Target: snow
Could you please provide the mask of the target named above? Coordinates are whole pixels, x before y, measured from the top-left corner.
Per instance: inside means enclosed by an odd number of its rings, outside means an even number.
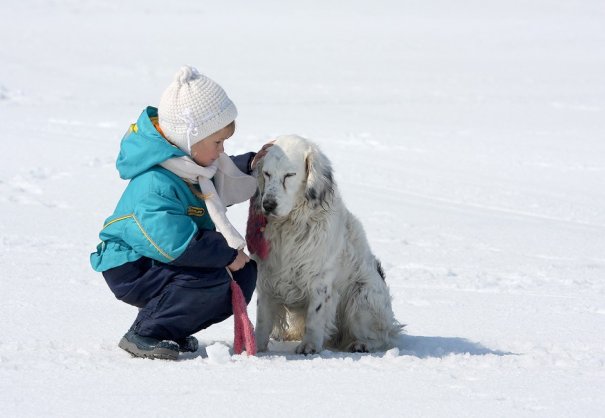
[[[0,272],[0,403],[3,416],[466,416],[605,416],[605,150],[605,2],[448,0],[347,2],[193,2],[67,0],[0,2]],[[179,65],[192,63],[223,85],[240,110],[237,134],[226,143],[231,154],[257,149],[276,134],[298,133],[316,141],[332,161],[345,202],[364,224],[373,250],[383,262],[397,318],[407,325],[407,333],[391,351],[368,354],[325,352],[307,357],[294,354],[295,343],[273,343],[270,352],[254,357],[230,354],[234,326],[231,319],[197,334],[201,349],[174,362],[134,359],[116,346],[137,313],[135,309],[115,300],[100,275],[90,269],[87,258],[98,242],[97,234],[124,187],[113,166],[121,136],[146,105],[155,104]],[[241,205],[229,210],[230,219],[243,231],[248,207]],[[254,299],[248,310],[254,322],[256,314]]]
[[[224,364],[229,363],[231,357],[229,347],[224,344],[218,342],[206,347],[206,351],[209,363],[220,364]]]

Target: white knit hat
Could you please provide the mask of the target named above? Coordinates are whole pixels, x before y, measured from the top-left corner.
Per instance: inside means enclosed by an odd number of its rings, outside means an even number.
[[[164,92],[162,96],[158,107],[159,119],[159,124],[164,134],[170,142],[189,154],[191,153],[191,146],[214,133],[225,127],[235,120],[237,116],[237,109],[225,92],[218,84],[209,78],[199,73],[195,67],[183,66],[176,74],[174,80]]]

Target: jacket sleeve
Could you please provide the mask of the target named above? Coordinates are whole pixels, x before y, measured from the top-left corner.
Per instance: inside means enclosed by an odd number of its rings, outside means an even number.
[[[171,262],[172,265],[181,266],[203,268],[219,268],[226,267],[234,261],[238,253],[238,251],[228,246],[224,237],[219,232],[208,230],[200,230],[197,235],[192,239],[187,248],[179,257]]]
[[[151,191],[143,196],[138,196],[139,199],[134,208],[131,221],[127,222],[122,239],[138,253],[149,258],[166,263],[171,262],[179,257],[187,248],[190,242],[197,234],[198,228],[192,219],[186,214],[184,206],[175,196],[166,195]]]
[[[252,172],[251,163],[256,154],[257,153],[251,152],[240,155],[236,156],[230,156],[230,157],[239,170],[246,174],[250,175]]]
[[[128,223],[130,230],[125,234],[127,243],[138,253],[161,262],[181,266],[204,268],[222,268],[231,264],[237,255],[237,250],[229,247],[224,237],[219,232],[208,230],[200,230],[192,219],[185,212],[183,204],[175,197],[171,197],[155,193],[151,193],[137,203],[133,216],[133,222]]]

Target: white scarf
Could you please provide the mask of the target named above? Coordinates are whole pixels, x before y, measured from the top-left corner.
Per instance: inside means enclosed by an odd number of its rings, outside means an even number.
[[[226,154],[221,153],[218,160],[208,167],[200,166],[188,156],[171,158],[159,164],[191,184],[199,184],[201,191],[205,196],[205,203],[209,214],[217,229],[225,238],[230,247],[240,250],[244,248],[246,242],[239,232],[235,229],[226,216],[226,206],[245,201],[251,198],[256,191],[257,183],[254,177],[242,173]],[[214,176],[214,183],[211,181]]]

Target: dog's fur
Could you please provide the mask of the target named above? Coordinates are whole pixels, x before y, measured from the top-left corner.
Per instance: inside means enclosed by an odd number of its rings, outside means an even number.
[[[392,346],[401,329],[392,312],[390,295],[380,263],[371,252],[362,225],[345,207],[335,184],[330,162],[314,143],[297,136],[284,136],[278,138],[257,168],[258,190],[251,203],[251,209],[263,213],[268,219],[263,233],[271,248],[266,260],[255,257],[259,265],[256,336],[258,351],[267,351],[270,336],[282,340],[302,340],[295,352],[307,354],[321,351],[324,346],[347,351],[362,352],[386,349]]]

